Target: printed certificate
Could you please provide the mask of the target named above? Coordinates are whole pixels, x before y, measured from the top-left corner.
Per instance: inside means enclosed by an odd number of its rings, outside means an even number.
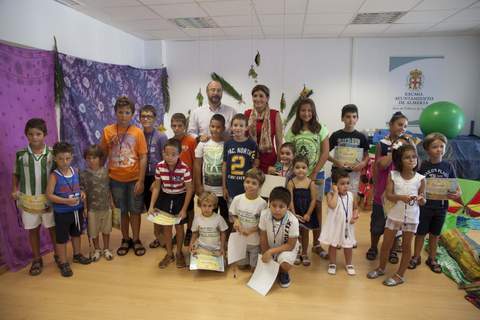
[[[344,163],[348,166],[352,167],[362,161],[364,153],[364,150],[361,148],[346,147],[342,146],[337,146],[334,150],[334,158],[339,161]]]
[[[453,178],[426,178],[426,198],[430,200],[448,200],[448,194],[453,193],[457,190],[458,184],[457,180]]]

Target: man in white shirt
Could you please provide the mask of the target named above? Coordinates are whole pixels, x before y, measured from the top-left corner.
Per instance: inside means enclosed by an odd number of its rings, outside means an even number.
[[[209,128],[211,117],[215,114],[220,114],[225,117],[226,127],[225,133],[226,137],[230,137],[230,126],[232,117],[238,112],[234,108],[223,104],[221,102],[223,91],[222,85],[217,81],[212,81],[207,84],[206,90],[208,99],[208,105],[196,108],[191,112],[189,122],[188,133],[196,137],[200,137],[200,141],[205,141],[209,135]]]

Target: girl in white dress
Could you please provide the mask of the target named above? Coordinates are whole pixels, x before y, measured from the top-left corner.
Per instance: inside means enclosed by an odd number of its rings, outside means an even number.
[[[337,247],[343,248],[345,257],[345,267],[348,275],[355,275],[355,270],[352,264],[352,250],[356,242],[353,227],[353,225],[358,218],[358,212],[356,203],[354,200],[354,195],[349,191],[349,175],[347,171],[343,169],[338,169],[332,176],[332,190],[327,195],[327,199],[328,211],[325,225],[323,226],[319,240],[321,243],[329,246],[328,252],[329,258],[328,273],[332,275],[336,275],[336,255]]]
[[[411,243],[418,226],[420,212],[419,205],[424,205],[426,201],[424,194],[425,190],[425,177],[416,172],[418,166],[417,153],[413,145],[408,144],[393,146],[392,158],[395,168],[388,177],[386,189],[384,195],[384,210],[387,215],[384,232],[384,237],[381,249],[379,266],[374,270],[367,274],[367,278],[374,279],[385,274],[385,269],[388,256],[388,252],[391,247],[398,230],[402,230],[403,234],[402,247],[402,255],[398,271],[391,277],[385,280],[383,284],[387,286],[395,286],[404,283],[404,274],[407,268],[411,254]]]

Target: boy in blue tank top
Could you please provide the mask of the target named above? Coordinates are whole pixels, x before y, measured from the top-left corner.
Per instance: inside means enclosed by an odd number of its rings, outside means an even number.
[[[59,262],[58,266],[62,276],[69,277],[74,275],[66,258],[66,245],[70,236],[72,240],[73,252],[73,263],[89,264],[91,260],[80,253],[81,247],[80,239],[84,219],[83,212],[83,202],[85,198],[85,194],[80,190],[79,173],[70,166],[73,159],[73,148],[69,143],[63,142],[57,142],[53,147],[53,154],[56,165],[56,169],[51,173],[47,185],[46,193],[48,199],[53,203],[54,216],[56,227],[56,250],[59,257]]]

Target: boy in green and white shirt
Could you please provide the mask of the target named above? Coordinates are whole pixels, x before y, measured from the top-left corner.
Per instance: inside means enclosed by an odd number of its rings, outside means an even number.
[[[29,273],[33,276],[38,275],[42,272],[43,267],[43,263],[40,253],[40,224],[49,230],[53,246],[55,248],[55,225],[52,208],[48,202],[45,194],[46,190],[47,180],[51,170],[53,161],[53,156],[51,150],[45,145],[45,138],[47,134],[47,128],[44,119],[34,118],[26,122],[25,132],[29,145],[16,153],[16,160],[13,172],[12,198],[18,201],[18,206],[22,214],[22,220],[25,229],[29,231],[29,241],[32,247],[33,259]],[[57,255],[53,256],[57,261]]]

